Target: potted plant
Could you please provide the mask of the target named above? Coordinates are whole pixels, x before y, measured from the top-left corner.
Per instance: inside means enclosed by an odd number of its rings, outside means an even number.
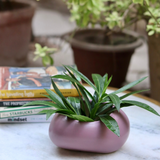
[[[85,76],[77,70],[69,66],[64,66],[68,73],[64,73],[64,75],[57,75],[50,77],[60,79],[69,80],[75,87],[79,93],[79,97],[69,97],[65,98],[61,93],[52,79],[52,83],[55,93],[48,89],[45,89],[49,95],[45,95],[53,102],[43,101],[39,101],[29,102],[23,106],[34,105],[39,105],[52,106],[53,109],[40,111],[40,113],[45,113],[48,119],[52,114],[56,113],[53,118],[50,124],[49,130],[49,134],[50,138],[54,144],[61,148],[84,151],[98,152],[103,153],[107,153],[115,151],[119,149],[125,142],[129,134],[129,121],[126,115],[121,109],[122,108],[136,105],[155,114],[155,115],[160,116],[156,111],[146,104],[136,101],[123,99],[133,94],[141,92],[143,91],[136,91],[127,93],[119,97],[117,94],[124,91],[137,84],[144,80],[146,77],[142,78],[131,83],[109,94],[106,93],[107,88],[111,81],[112,77],[109,78],[107,73],[103,77],[98,74],[92,74],[94,84]],[[83,79],[89,85],[94,89],[94,94],[89,93],[85,87],[80,83],[79,78]]]
[[[69,36],[73,34],[73,33],[65,35],[64,38],[71,43],[72,48],[74,53],[74,59],[77,66],[80,72],[84,73],[91,81],[91,73],[99,73],[101,76],[107,73],[111,76],[112,74],[114,78],[110,85],[116,87],[120,87],[124,83],[128,68],[131,57],[134,52],[134,50],[142,44],[142,40],[140,39],[140,35],[132,31],[124,30],[138,21],[140,15],[143,15],[144,8],[141,6],[133,3],[132,0],[124,0],[120,1],[112,0],[81,0],[77,1],[73,0],[65,1],[71,13],[71,19],[75,21],[77,25],[78,29],[74,32],[74,36]]]
[[[148,37],[149,55],[149,61],[150,77],[151,95],[151,97],[159,101],[160,101],[159,90],[160,92],[160,47],[159,43],[160,39],[159,33],[160,35],[160,4],[159,2],[154,0],[150,1],[146,0],[140,1],[142,0],[133,0],[133,1],[144,8],[144,16],[146,17],[142,17],[146,20],[147,24]]]
[[[0,52],[1,50],[0,59],[0,65],[3,66],[25,66],[27,62],[27,54],[29,47],[29,43],[31,39],[31,24],[32,18],[34,14],[35,9],[35,5],[32,3],[30,3],[22,1],[18,1],[0,0]]]

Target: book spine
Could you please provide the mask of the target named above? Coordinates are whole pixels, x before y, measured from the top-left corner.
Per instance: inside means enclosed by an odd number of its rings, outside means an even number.
[[[45,96],[43,95],[47,95],[47,93],[44,89],[40,89],[38,90],[0,90],[0,97],[1,99],[16,98],[40,98]],[[79,95],[76,89],[74,88],[72,89],[60,89],[61,93],[66,97],[71,96],[79,96]],[[54,89],[51,89],[51,90],[55,92]]]
[[[0,119],[0,123],[47,123],[51,122],[52,119],[54,115],[55,114],[51,115],[51,117],[47,120],[46,121],[46,116],[45,114],[41,114],[39,115],[25,116],[17,117],[13,117],[2,119]]]
[[[15,107],[22,106],[27,103],[32,101],[36,101],[34,100],[25,100],[23,101],[0,101],[0,107]],[[49,100],[44,100],[47,101],[52,101],[48,99]],[[37,100],[38,100],[38,99],[37,98]],[[41,100],[41,99],[40,98],[40,100]]]
[[[14,109],[16,110],[11,110],[7,109],[9,110],[6,109],[0,110],[0,117],[1,119],[5,118],[16,117],[30,115],[34,115],[39,114],[40,111],[44,110],[48,110],[54,108],[52,107],[37,107],[39,106],[33,108],[25,107],[21,107]]]

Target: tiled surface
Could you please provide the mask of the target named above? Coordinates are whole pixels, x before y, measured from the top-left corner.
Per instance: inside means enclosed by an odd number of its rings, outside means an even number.
[[[38,8],[35,14],[33,21],[33,32],[35,36],[44,35],[61,35],[74,29],[75,28],[75,24],[69,20],[69,15],[64,13],[42,8]],[[126,83],[128,83],[138,79],[142,77],[147,76],[149,75],[148,62],[148,52],[146,43],[144,41],[144,44],[136,50],[132,57],[127,76],[126,81]],[[60,44],[63,46],[63,50],[55,54],[54,55],[55,65],[69,64],[73,64],[74,62],[73,58],[72,51],[65,43],[61,41],[56,38],[52,38],[51,41],[54,43]],[[142,82],[134,88],[132,89],[144,89],[149,88],[149,78],[146,79],[146,80]],[[28,66],[39,66],[41,65],[41,61],[35,62],[32,61],[33,55],[29,53],[29,62]]]

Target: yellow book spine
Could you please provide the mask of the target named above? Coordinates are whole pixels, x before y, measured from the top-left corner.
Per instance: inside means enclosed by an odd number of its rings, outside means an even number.
[[[40,89],[38,90],[0,90],[0,97],[1,99],[16,98],[37,98],[44,97],[44,95],[48,95],[46,91],[44,89]],[[61,93],[66,97],[71,96],[75,96],[73,97],[79,96],[77,90],[73,88],[74,89],[60,89]],[[55,92],[54,89],[51,89],[51,90]]]

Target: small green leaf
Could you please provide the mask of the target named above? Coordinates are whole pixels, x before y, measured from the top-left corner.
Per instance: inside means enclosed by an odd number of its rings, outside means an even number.
[[[120,108],[120,98],[115,94],[112,93],[108,95],[110,98],[113,104],[113,106],[114,104],[116,108],[119,112]]]
[[[98,74],[92,74],[92,78],[95,84],[98,91],[98,95],[101,95],[104,87],[104,84],[102,76]]]
[[[81,115],[71,115],[72,118],[79,121],[84,122],[93,122],[94,120],[88,117]]]
[[[120,137],[120,133],[118,124],[115,119],[108,115],[104,115],[106,116],[99,116],[100,120],[106,125],[106,127],[114,133],[119,137]]]

